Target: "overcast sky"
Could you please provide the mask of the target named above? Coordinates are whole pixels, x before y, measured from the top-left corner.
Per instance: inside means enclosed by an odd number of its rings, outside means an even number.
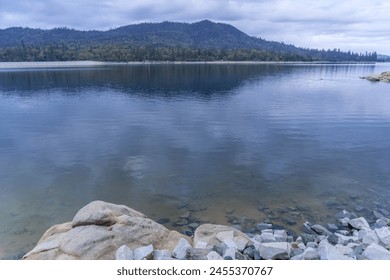
[[[205,19],[231,24],[248,34],[270,40],[294,44],[303,47],[331,49],[336,48],[360,52],[371,51],[390,55],[390,1],[386,0],[256,0],[227,1],[219,0],[47,0],[0,0],[0,29],[15,26],[42,28],[66,27],[84,30],[104,30],[130,24],[144,22],[159,22],[163,21],[194,22]]]

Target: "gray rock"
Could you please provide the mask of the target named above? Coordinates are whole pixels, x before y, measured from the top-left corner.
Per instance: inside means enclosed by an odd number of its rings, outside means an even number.
[[[284,230],[274,230],[274,237],[276,240],[276,242],[286,242],[287,240],[287,232]]]
[[[213,250],[209,249],[208,249],[190,248],[186,250],[188,251],[187,252],[186,257],[185,259],[190,260],[207,260],[207,255]]]
[[[255,245],[251,245],[247,247],[243,250],[243,254],[247,256],[251,259],[254,259],[256,250],[254,246]]]
[[[357,218],[354,219],[350,220],[349,220],[348,224],[352,227],[358,229],[370,228],[369,224],[368,223],[365,218],[361,217]]]
[[[351,219],[353,215],[349,212],[345,210],[344,210],[340,212],[335,215],[335,218],[338,219],[346,218]]]
[[[364,245],[362,244],[357,245],[354,249],[353,247],[354,253],[354,254],[358,260],[358,256],[362,255],[362,254],[364,250]]]
[[[262,241],[262,243],[275,242],[276,242],[276,239],[273,233],[265,232],[263,231],[260,236]]]
[[[378,237],[380,242],[383,244],[385,248],[390,249],[390,228],[388,227],[382,227],[384,228],[376,229],[375,228],[375,233],[376,233]]]
[[[257,224],[256,228],[260,231],[261,231],[265,229],[272,229],[272,224],[266,223],[260,223],[258,224]]]
[[[239,252],[236,252],[235,255],[235,259],[238,260],[248,260],[248,258],[243,254]]]
[[[338,251],[342,254],[348,256],[352,257],[351,256],[353,252],[353,249],[347,246],[342,245],[340,244],[336,244],[335,246]]]
[[[199,241],[199,242],[195,244],[194,248],[205,249],[208,247],[207,244],[207,242],[201,241]]]
[[[311,225],[307,222],[305,222],[302,226],[302,231],[307,234],[315,234],[315,232],[311,229]]]
[[[303,253],[302,256],[304,260],[319,260],[320,258],[320,256],[318,252],[315,248],[309,247],[307,247]]]
[[[273,242],[269,243],[263,243],[259,244],[259,249],[258,249],[260,256],[264,259],[272,260],[281,259],[289,259],[291,252],[291,246],[289,243],[285,242]]]
[[[170,251],[166,250],[154,250],[153,255],[153,259],[156,260],[163,260],[172,259],[172,253]]]
[[[224,258],[217,253],[218,252],[212,251],[211,252],[207,254],[207,260],[224,260]]]
[[[331,232],[324,227],[320,225],[316,224],[314,225],[312,225],[311,228],[313,231],[320,235],[323,235],[328,236],[332,234]]]
[[[364,235],[362,239],[361,239],[363,244],[367,246],[373,244],[377,244],[379,243],[379,239],[375,231],[371,230],[366,230]]]
[[[134,248],[134,260],[138,260],[151,259],[153,258],[153,246],[151,243],[150,245],[136,248],[135,250]]]
[[[226,261],[227,258],[234,260],[235,258],[236,253],[236,249],[234,248],[230,248],[232,247],[228,248],[227,248],[224,253],[223,256],[223,257]]]
[[[338,221],[345,227],[347,227],[349,224],[350,218],[346,217],[343,218],[338,219]]]
[[[351,260],[352,258],[345,256],[334,246],[330,244],[327,240],[324,240],[320,242],[318,250],[320,257],[321,260]]]
[[[115,254],[115,259],[118,260],[133,260],[134,258],[134,254],[133,250],[132,250],[127,246],[126,245],[122,245],[122,246],[118,248]]]
[[[241,236],[246,239],[247,239],[249,243],[250,241],[249,237],[240,231],[232,227],[220,225],[206,224],[202,224],[196,229],[194,234],[193,243],[196,244],[200,241],[206,242],[209,246],[212,246],[217,245],[221,243],[216,237],[219,232],[224,232],[233,230],[234,234],[233,238],[237,236]]]
[[[334,245],[338,243],[339,242],[339,238],[336,234],[332,234],[330,235],[329,235],[327,239],[330,244]]]
[[[237,250],[237,244],[231,239],[226,239],[222,242],[222,246],[224,246],[226,248],[234,248],[232,249]]]
[[[377,244],[372,244],[366,248],[363,253],[362,256],[369,260],[390,260],[390,251],[381,246]]]
[[[308,242],[306,245],[306,247],[314,248],[314,249],[318,248],[318,244],[314,242]]]
[[[338,230],[339,228],[338,229],[337,225],[330,223],[328,223],[327,226],[329,230],[329,231],[334,232]]]
[[[386,218],[381,218],[377,220],[376,221],[373,227],[374,228],[380,228],[385,227],[389,225],[390,225],[390,219]]]
[[[339,237],[338,242],[339,244],[346,245],[351,242],[355,242],[358,241],[358,237],[356,236],[346,236],[342,234],[338,233],[335,233],[335,235]]]
[[[309,242],[313,242],[315,241],[315,237],[313,235],[305,233],[302,233],[301,235],[303,242],[303,243],[307,244]]]
[[[192,248],[192,247],[186,239],[182,238],[181,238],[178,243],[174,250],[173,251],[172,255],[177,259],[184,259],[186,258],[187,250]]]

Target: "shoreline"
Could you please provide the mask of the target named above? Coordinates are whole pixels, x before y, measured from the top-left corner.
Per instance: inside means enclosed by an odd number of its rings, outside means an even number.
[[[249,64],[258,65],[275,64],[284,65],[282,64],[291,65],[375,65],[382,62],[341,62],[319,61],[312,62],[300,61],[150,61],[128,62],[114,62],[92,61],[44,61],[40,62],[0,62],[0,69],[18,69],[51,68],[56,68],[93,67],[97,66],[130,65],[156,65],[160,64],[169,65],[179,65],[183,64],[194,65],[209,64],[214,65],[222,64],[220,65],[229,64]]]
[[[233,226],[220,225],[207,223],[201,224],[187,224],[194,230],[191,236],[168,229],[139,212],[126,206],[113,204],[101,201],[94,201],[79,210],[71,222],[53,226],[45,232],[35,248],[25,255],[22,259],[43,259],[47,260],[62,259],[86,259],[90,260],[101,259],[134,260],[150,259],[161,260],[289,260],[390,260],[390,221],[388,213],[374,211],[375,222],[368,222],[365,218],[343,209],[335,215],[338,223],[323,225],[306,222],[302,224],[302,233],[298,236],[294,236],[284,229],[270,223],[262,222],[257,224],[255,232],[245,233]],[[189,222],[190,217],[184,218],[182,223]]]

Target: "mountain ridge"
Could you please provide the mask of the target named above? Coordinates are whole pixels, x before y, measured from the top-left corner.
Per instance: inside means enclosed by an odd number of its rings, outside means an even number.
[[[159,56],[153,56],[153,52],[157,50],[161,52],[161,48],[172,49],[177,52],[178,47],[188,54],[182,56],[181,59],[195,60],[202,58],[214,60],[219,59],[231,60],[235,58],[239,60],[300,60],[309,61],[313,60],[348,61],[363,61],[376,60],[376,53],[364,54],[358,54],[336,50],[319,50],[303,48],[292,45],[267,40],[251,36],[231,25],[223,23],[216,23],[209,20],[203,20],[198,22],[188,23],[171,22],[167,21],[159,23],[143,23],[128,25],[105,31],[92,30],[84,31],[66,28],[42,29],[15,27],[0,30],[0,60],[11,60],[12,55],[14,60],[28,60],[34,57],[39,60],[44,60],[51,56],[45,54],[38,56],[32,53],[37,52],[58,52],[58,60],[65,59],[69,54],[61,55],[59,50],[68,51],[73,48],[83,52],[83,57],[94,58],[92,50],[107,50],[108,46],[127,53],[120,58],[116,58],[114,54],[108,55],[113,60],[143,60],[154,57],[159,61]],[[144,56],[136,55],[143,48],[147,48],[148,52]],[[203,54],[195,57],[194,51],[202,53],[209,50],[210,54]],[[16,57],[17,47],[20,54],[25,51],[25,59],[20,55]],[[161,60],[167,59],[167,55],[162,55]],[[129,49],[133,49],[133,55],[129,54]],[[168,60],[176,59],[172,56]],[[103,61],[109,57],[102,57]],[[226,50],[231,55],[226,55]]]

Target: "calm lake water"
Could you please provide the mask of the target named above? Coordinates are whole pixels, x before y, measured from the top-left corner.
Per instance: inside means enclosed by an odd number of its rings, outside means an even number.
[[[130,206],[156,220],[164,218],[165,226],[182,231],[189,229],[185,226],[176,228],[173,224],[189,211],[194,221],[238,225],[249,231],[257,222],[268,221],[299,233],[300,225],[306,220],[323,224],[333,221],[334,213],[346,209],[370,217],[372,210],[390,212],[390,83],[371,83],[358,77],[390,69],[390,64],[364,65],[299,64],[146,64],[140,65],[98,65],[91,67],[8,69],[3,66],[0,73],[0,259],[18,258],[31,249],[49,226],[71,220],[79,208],[96,199]]]

